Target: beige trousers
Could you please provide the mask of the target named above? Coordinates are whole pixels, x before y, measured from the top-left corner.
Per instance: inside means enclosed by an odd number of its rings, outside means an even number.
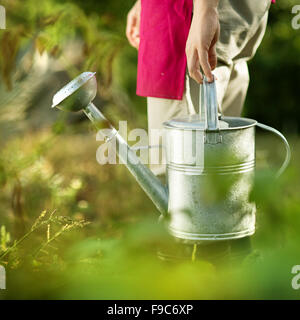
[[[229,116],[240,116],[242,111],[248,88],[249,80],[247,61],[253,57],[262,40],[266,29],[270,0],[221,0],[219,7],[219,12],[221,29],[220,38],[217,46],[218,62],[218,66],[213,72],[217,79],[216,83],[219,107],[222,114]],[[153,136],[152,129],[157,129],[162,130],[164,122],[171,119],[190,114],[194,114],[199,112],[199,85],[191,78],[187,75],[186,80],[189,85],[192,105],[187,104],[187,97],[185,91],[182,100],[176,100],[148,97],[147,101],[149,144],[151,147],[157,145],[157,134]],[[150,168],[156,175],[161,175],[165,173],[165,165],[153,163],[153,159],[163,158],[162,149],[155,148],[151,148],[149,152]],[[156,154],[160,152],[160,157]]]

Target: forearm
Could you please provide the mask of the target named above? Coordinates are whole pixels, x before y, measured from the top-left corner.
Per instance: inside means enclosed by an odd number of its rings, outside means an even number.
[[[207,10],[217,10],[218,4],[219,4],[219,0],[193,0],[194,6],[194,12],[204,12]]]

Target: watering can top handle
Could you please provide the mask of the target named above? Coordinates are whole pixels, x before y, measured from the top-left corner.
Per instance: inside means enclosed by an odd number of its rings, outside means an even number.
[[[203,84],[199,86],[200,91],[199,92],[199,107],[200,119],[204,121],[206,130],[209,131],[219,131],[218,108],[216,88],[215,80],[212,82],[208,82],[206,77],[204,75]],[[189,80],[189,76],[187,74],[186,79],[186,96],[188,105],[191,106],[191,111],[193,108],[193,104],[191,96],[191,89]]]
[[[206,127],[208,131],[219,131],[218,108],[216,85],[215,80],[212,82],[208,82],[206,77],[204,75],[203,83],[200,87],[200,100],[199,98],[200,104],[199,108],[201,115],[201,119],[202,117],[204,118],[206,123]]]
[[[277,170],[276,176],[277,178],[284,172],[288,165],[290,161],[291,157],[291,152],[289,144],[287,140],[283,135],[282,133],[281,133],[277,130],[269,126],[257,122],[257,124],[256,125],[262,129],[273,133],[279,137],[284,143],[286,151],[286,154],[285,159],[282,165],[278,171]]]

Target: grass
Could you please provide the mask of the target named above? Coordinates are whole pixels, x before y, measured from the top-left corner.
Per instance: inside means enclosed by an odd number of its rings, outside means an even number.
[[[270,163],[277,165],[284,154],[278,141],[268,136],[258,136],[258,150],[269,150],[258,152],[258,163],[261,168],[257,173],[255,186],[252,196],[257,201],[257,231],[252,240],[253,252],[244,259],[229,260],[213,263],[201,256],[201,246],[193,247],[190,256],[186,261],[164,262],[157,258],[157,248],[170,248],[174,246],[163,227],[156,222],[158,216],[155,208],[122,165],[99,166],[96,161],[96,150],[98,146],[94,134],[83,129],[76,132],[65,132],[57,136],[47,129],[39,133],[28,133],[21,137],[14,138],[3,145],[1,160],[1,177],[3,191],[0,196],[1,236],[0,262],[7,268],[7,290],[0,292],[1,298],[80,299],[231,299],[284,299],[289,298],[298,299],[300,293],[291,286],[292,277],[291,268],[300,263],[300,256],[298,246],[300,238],[299,164],[300,156],[300,144],[296,137],[290,139],[293,150],[292,164],[282,178],[274,182],[273,171],[268,169]]]

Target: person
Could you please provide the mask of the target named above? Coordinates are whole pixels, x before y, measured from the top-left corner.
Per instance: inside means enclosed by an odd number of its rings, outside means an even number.
[[[199,85],[203,79],[201,69],[208,79],[212,80],[212,70],[217,79],[216,83],[220,112],[227,116],[240,116],[242,111],[249,83],[249,76],[247,62],[253,57],[263,38],[266,28],[269,8],[272,0],[146,0],[138,0],[128,14],[126,34],[131,45],[138,49],[138,70],[137,91],[138,95],[147,97],[149,144],[156,144],[155,138],[151,133],[152,129],[161,129],[164,121],[184,115],[198,112],[199,100]],[[165,170],[164,165],[149,165],[155,174],[163,174]],[[186,81],[188,81],[193,104],[192,108],[188,104],[185,89]],[[154,147],[150,153],[158,152]],[[186,68],[189,73],[186,80]]]
[[[203,74],[210,83],[215,77],[218,99],[219,111],[226,116],[240,116],[242,111],[249,84],[249,76],[247,62],[253,57],[261,42],[265,33],[271,0],[138,0],[128,14],[126,32],[128,40],[138,51],[137,95],[147,97],[148,129],[150,146],[156,144],[156,137],[152,133],[152,129],[162,129],[163,122],[178,117],[199,112],[199,86],[203,81]],[[165,171],[165,166],[158,164],[151,164],[151,158],[157,157],[153,154],[158,151],[154,147],[150,152],[150,169],[157,175],[163,175]],[[193,104],[187,102],[190,97]]]

